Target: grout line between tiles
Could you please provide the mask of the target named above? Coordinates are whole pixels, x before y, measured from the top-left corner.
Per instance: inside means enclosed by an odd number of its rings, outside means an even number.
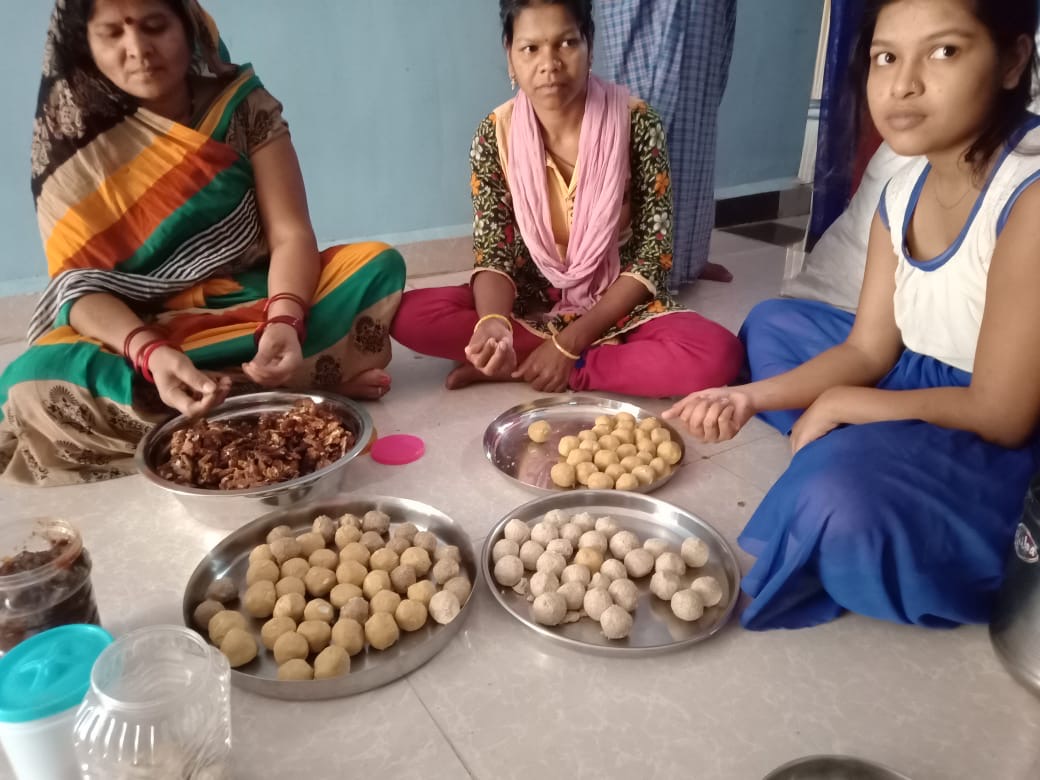
[[[475,780],[476,776],[469,766],[423,698],[420,692],[414,684],[412,676],[408,675],[405,679],[442,737],[447,743],[469,777]],[[470,543],[476,564],[480,567],[480,554],[487,534],[477,539],[470,537]],[[482,574],[479,570],[474,574],[477,580],[482,579]],[[476,581],[473,585],[473,592],[477,590],[478,584]]]
[[[759,434],[750,434],[751,438],[735,443],[731,440],[713,445],[718,448],[707,455],[697,450],[697,444],[687,445],[687,450],[697,454],[700,457],[705,457],[712,459],[719,455],[730,452],[753,443],[758,442],[770,436],[770,431],[764,431]]]
[[[764,488],[745,476],[742,475],[720,462],[714,462],[714,455],[709,458],[715,466],[729,473],[740,482],[764,494],[768,493],[772,486],[768,488]],[[731,452],[734,450],[728,450],[725,452]],[[716,453],[720,455],[724,453]]]
[[[408,684],[439,732],[450,748],[469,778],[476,780],[476,776],[467,763],[446,732],[430,709],[413,682],[410,674],[406,679]]]

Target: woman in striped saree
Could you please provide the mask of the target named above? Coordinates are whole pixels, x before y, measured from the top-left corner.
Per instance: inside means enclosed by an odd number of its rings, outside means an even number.
[[[309,219],[300,170],[278,102],[265,91],[250,67],[231,65],[212,22],[195,0],[58,0],[48,34],[33,143],[32,186],[51,279],[29,325],[30,348],[0,376],[0,469],[5,480],[54,486],[131,474],[133,449],[145,430],[172,410],[203,415],[237,386],[323,387],[361,398],[379,398],[389,387],[389,326],[404,284],[404,262],[395,250],[376,242],[334,247],[319,253]]]

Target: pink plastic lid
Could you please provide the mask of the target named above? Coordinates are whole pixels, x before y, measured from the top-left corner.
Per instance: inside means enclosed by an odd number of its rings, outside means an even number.
[[[425,445],[423,440],[416,436],[404,434],[395,434],[378,439],[371,447],[371,456],[376,462],[386,465],[402,465],[414,462],[423,456],[425,452]]]

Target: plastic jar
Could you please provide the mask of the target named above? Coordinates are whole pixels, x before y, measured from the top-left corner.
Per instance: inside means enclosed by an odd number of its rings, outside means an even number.
[[[91,580],[91,559],[77,530],[64,520],[49,518],[26,519],[20,518],[0,521],[0,655],[32,636],[54,627],[69,624],[101,624]]]
[[[73,733],[74,746],[83,780],[128,780],[160,778],[182,778],[186,780],[224,780],[230,776],[229,758],[231,742],[230,703],[230,668],[225,657],[194,632],[180,626],[156,626],[139,629],[116,640],[101,654],[93,668],[90,688],[77,715]]]

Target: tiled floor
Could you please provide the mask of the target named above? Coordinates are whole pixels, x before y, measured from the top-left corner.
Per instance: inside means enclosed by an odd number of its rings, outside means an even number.
[[[853,616],[803,631],[751,633],[733,623],[710,641],[683,652],[642,660],[603,658],[561,649],[529,632],[503,612],[486,591],[480,591],[461,633],[438,657],[405,679],[349,700],[286,704],[237,691],[233,694],[235,777],[501,778],[689,778],[695,780],[756,780],[786,760],[813,753],[848,753],[883,761],[919,780],[1035,780],[1040,774],[1040,702],[1011,681],[996,662],[983,627],[938,632],[891,625]],[[198,561],[228,530],[190,517],[176,502],[135,477],[99,485],[49,490],[0,488],[0,513],[64,515],[80,526],[95,560],[94,580],[105,623],[115,633],[156,622],[179,622],[182,588]],[[537,396],[524,386],[480,386],[449,394],[440,387],[448,366],[398,348],[392,367],[394,388],[389,398],[370,407],[380,433],[411,432],[427,440],[428,454],[415,464],[395,469],[360,460],[349,471],[349,488],[360,493],[402,496],[428,502],[457,519],[478,547],[492,524],[532,496],[493,474],[479,447],[484,427],[499,411]],[[731,442],[715,446],[688,442],[692,454],[681,474],[655,495],[699,513],[732,542],[790,456],[783,438],[756,420]],[[702,283],[682,293],[689,305],[735,329],[755,302],[777,293],[787,250],[730,234],[717,234],[713,257],[735,273],[733,285]],[[463,281],[465,274],[411,280],[415,286]],[[19,347],[0,347],[0,361]],[[645,404],[660,411],[663,401]]]

